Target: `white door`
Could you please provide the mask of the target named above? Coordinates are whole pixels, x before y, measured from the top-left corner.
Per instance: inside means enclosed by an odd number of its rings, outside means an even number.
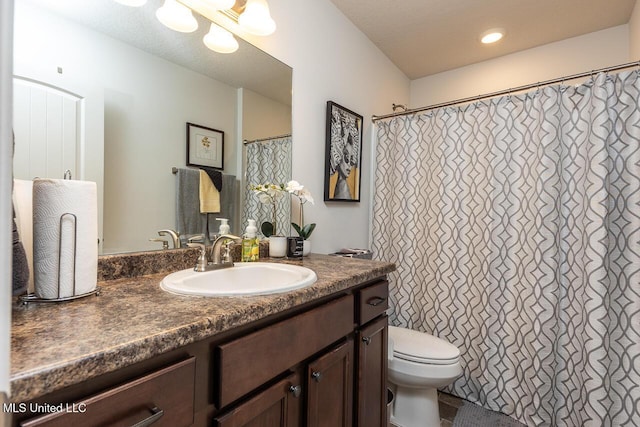
[[[11,189],[10,183],[11,177],[11,141],[10,136],[11,114],[11,91],[12,59],[13,55],[12,40],[13,0],[0,1],[0,209],[0,284],[0,337],[0,405],[8,399],[9,390],[10,362],[11,295],[11,266],[12,254],[11,241],[9,233],[11,221],[10,217]],[[0,416],[0,427],[10,426],[10,414],[1,411]]]
[[[70,171],[73,179],[79,178],[80,164],[79,154],[81,145],[81,134],[79,125],[82,121],[84,112],[81,98],[75,95],[45,84],[15,77],[14,82],[14,109],[13,116],[15,139],[14,178],[30,180],[36,177],[62,179],[66,171]]]

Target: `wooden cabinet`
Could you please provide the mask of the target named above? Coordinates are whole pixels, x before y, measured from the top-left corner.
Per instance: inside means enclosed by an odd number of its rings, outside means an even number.
[[[296,427],[300,426],[317,427],[351,427],[353,422],[352,412],[353,402],[352,384],[353,380],[354,348],[353,340],[349,339],[316,358],[299,366],[295,372],[243,402],[214,419],[214,425],[218,427]],[[300,371],[306,372],[305,382],[301,381]],[[306,407],[306,414],[301,412]]]
[[[38,426],[117,426],[122,425],[252,427],[349,427],[355,425],[363,427],[384,427],[386,422],[387,326],[386,316],[388,285],[386,281],[381,280],[353,287],[316,303],[193,343],[127,367],[39,398],[37,402],[75,405],[84,409],[83,413],[64,412],[41,415],[34,413],[14,414],[13,426]]]
[[[388,319],[385,313],[388,307],[388,281],[380,281],[356,292],[357,318],[359,326],[356,334],[357,350],[357,358],[355,402],[355,425],[361,427],[386,427],[387,423],[386,403],[387,391],[387,385]]]
[[[225,407],[253,390],[353,332],[354,301],[352,295],[346,295],[336,300],[226,343],[218,345],[215,352],[218,390],[216,394],[217,407]]]
[[[354,346],[351,339],[308,364],[307,372],[307,427],[351,427],[353,420],[352,416],[353,396],[352,390]]]
[[[55,412],[43,405],[43,409],[50,413],[24,421],[18,424],[22,427],[115,426],[149,425],[173,427],[188,426],[193,424],[194,407],[195,357],[169,366],[165,368],[79,401],[62,403],[56,406]]]
[[[388,320],[386,316],[380,316],[359,331],[357,335],[358,349],[357,394],[356,409],[356,425],[364,427],[386,426],[387,419],[386,408],[387,386],[387,356]]]
[[[302,426],[302,385],[300,374],[294,373],[241,404],[237,406],[227,413],[214,419],[214,425],[220,427],[295,427]]]

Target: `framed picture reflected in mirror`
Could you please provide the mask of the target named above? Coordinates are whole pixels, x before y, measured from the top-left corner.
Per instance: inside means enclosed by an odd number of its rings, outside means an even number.
[[[191,123],[187,123],[187,166],[206,167],[222,170],[224,169],[224,132],[219,130]]]

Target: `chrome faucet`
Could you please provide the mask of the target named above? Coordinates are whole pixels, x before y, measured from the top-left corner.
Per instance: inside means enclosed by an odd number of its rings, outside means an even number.
[[[179,237],[179,233],[173,230],[169,229],[158,230],[158,235],[163,236],[168,235],[171,237],[173,244],[173,249],[177,249],[181,248],[181,242]]]
[[[238,242],[242,240],[241,237],[229,234],[224,234],[217,236],[210,249],[210,257],[207,256],[206,246],[200,243],[191,242],[186,244],[190,247],[195,247],[200,248],[200,252],[194,271],[201,272],[231,267],[234,265],[231,260],[229,244],[232,241]],[[224,245],[224,254],[221,252]]]

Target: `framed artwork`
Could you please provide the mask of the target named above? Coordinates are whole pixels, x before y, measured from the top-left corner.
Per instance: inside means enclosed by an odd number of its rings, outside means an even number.
[[[224,166],[224,132],[222,131],[202,126],[191,123],[187,123],[187,166],[193,166],[208,167],[216,169],[223,170]]]
[[[344,201],[359,202],[360,198],[363,118],[362,116],[331,101],[328,101],[326,115],[326,147],[324,197],[324,201]]]

